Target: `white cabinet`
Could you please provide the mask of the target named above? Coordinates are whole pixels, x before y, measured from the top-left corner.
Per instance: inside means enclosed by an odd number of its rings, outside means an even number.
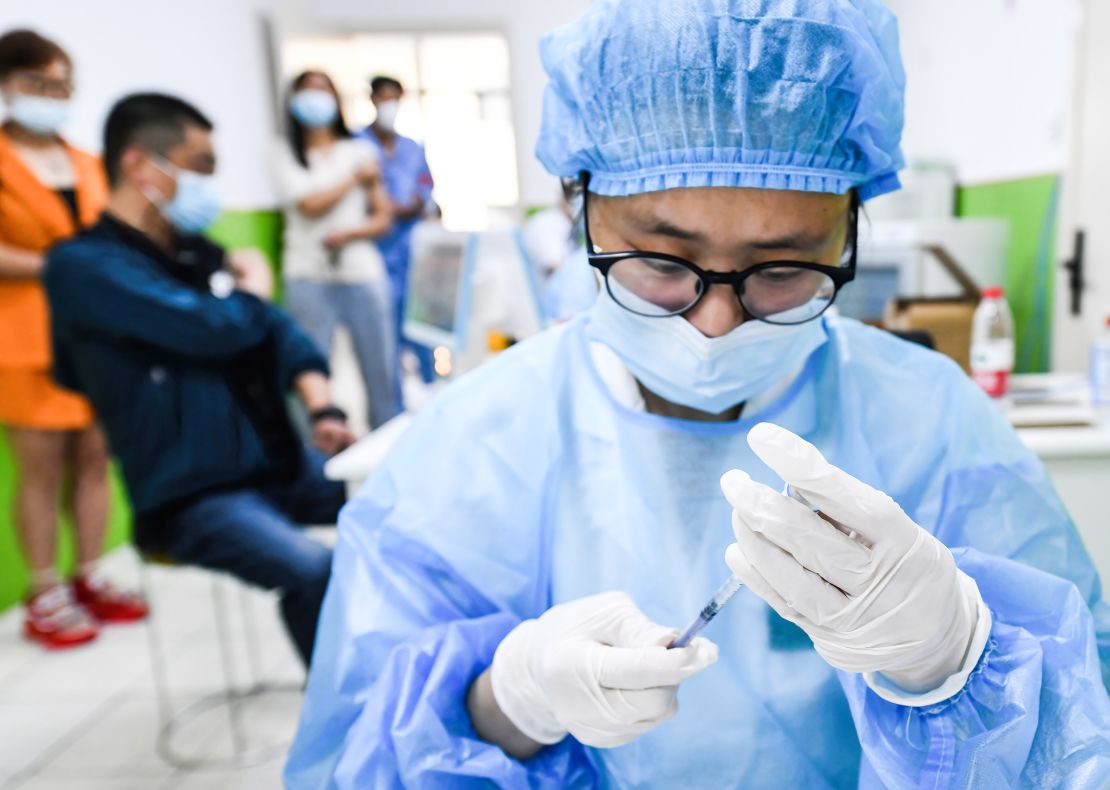
[[[1057,491],[1076,525],[1103,581],[1104,592],[1110,588],[1110,519],[1107,514],[1110,473],[1110,424],[1095,427],[1033,428],[1018,430],[1022,441],[1042,459]]]

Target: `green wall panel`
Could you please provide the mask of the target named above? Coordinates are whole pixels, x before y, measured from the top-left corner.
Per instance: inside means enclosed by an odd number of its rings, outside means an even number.
[[[14,494],[18,478],[18,472],[3,430],[0,426],[0,612],[22,599],[29,577],[19,549],[14,522]],[[226,212],[213,227],[209,235],[219,243],[231,248],[244,247],[257,247],[267,256],[277,273],[280,269],[281,215],[275,211]],[[113,471],[112,482],[113,490],[111,516],[106,543],[109,549],[122,545],[130,539],[130,514],[125,493],[118,474]],[[66,515],[62,520],[58,562],[60,570],[64,573],[71,570],[74,556],[71,523]],[[280,277],[274,277],[277,290],[276,298],[280,298]]]
[[[283,225],[281,212],[275,211],[239,211],[224,213],[207,234],[210,238],[229,249],[252,247],[260,249],[270,262],[275,272],[275,301],[281,302],[282,284],[280,276],[280,265]]]
[[[1009,220],[1011,228],[1011,243],[1008,253],[1005,285],[1009,302],[1015,316],[1018,372],[1042,372],[1049,369],[1050,363],[1056,221],[1060,178],[1052,174],[1038,177],[960,188],[958,195],[958,215],[965,217],[1000,217]]]

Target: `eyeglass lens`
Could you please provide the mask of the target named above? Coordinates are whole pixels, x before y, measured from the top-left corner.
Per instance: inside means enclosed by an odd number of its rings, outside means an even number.
[[[623,259],[613,264],[608,272],[609,289],[614,299],[625,308],[642,315],[653,316],[679,315],[692,308],[700,298],[704,289],[704,282],[693,270],[672,261],[645,256]],[[745,279],[738,295],[745,312],[753,317],[778,323],[794,323],[811,319],[824,312],[833,299],[836,289],[834,279],[822,272],[785,264],[757,271]]]

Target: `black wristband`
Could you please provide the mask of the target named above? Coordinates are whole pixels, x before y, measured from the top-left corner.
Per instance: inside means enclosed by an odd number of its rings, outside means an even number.
[[[331,405],[315,410],[309,414],[309,421],[313,424],[326,419],[332,419],[344,422],[348,421],[348,415],[341,408]]]

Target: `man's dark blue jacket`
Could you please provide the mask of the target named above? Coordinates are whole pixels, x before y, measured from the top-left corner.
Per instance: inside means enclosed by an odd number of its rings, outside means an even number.
[[[134,229],[106,215],[96,226],[51,250],[43,276],[50,304],[55,360],[54,375],[59,384],[89,398],[107,432],[112,452],[120,461],[134,510],[139,518],[175,508],[209,492],[289,479],[298,473],[304,448],[287,417],[286,399],[298,374],[308,371],[328,372],[325,357],[283,312],[241,291],[220,299],[209,290],[210,274],[224,266],[225,251],[200,237],[183,238],[175,255],[167,254]]]

